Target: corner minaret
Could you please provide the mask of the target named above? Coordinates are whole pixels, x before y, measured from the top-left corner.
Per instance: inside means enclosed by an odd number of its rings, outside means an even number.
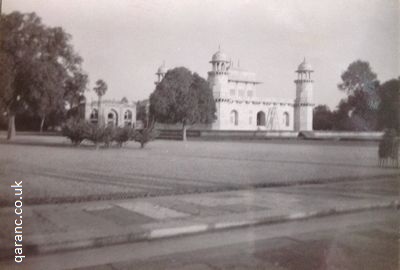
[[[314,108],[313,99],[313,81],[311,78],[311,74],[313,71],[311,65],[307,63],[305,57],[303,61],[296,70],[297,78],[294,82],[296,83],[296,98],[294,104],[294,131],[311,131],[313,128],[313,106]]]
[[[212,71],[208,71],[208,80],[210,87],[213,91],[214,98],[218,98],[222,97],[226,94],[228,81],[228,71],[230,67],[230,61],[225,53],[222,52],[220,48],[212,57],[212,59],[210,62],[212,66]]]
[[[155,85],[159,84],[164,77],[166,73],[165,63],[163,63],[158,69],[156,73],[155,74],[157,77],[157,81],[155,81]]]

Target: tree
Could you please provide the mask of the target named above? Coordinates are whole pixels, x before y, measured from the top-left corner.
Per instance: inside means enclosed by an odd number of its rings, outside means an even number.
[[[8,120],[8,133],[7,138],[11,139],[15,134],[15,116],[18,111],[28,110],[42,118],[41,127],[43,127],[46,116],[55,110],[64,110],[65,104],[63,100],[66,82],[80,68],[82,60],[74,51],[70,43],[71,36],[66,33],[59,27],[48,27],[41,23],[41,19],[34,13],[23,14],[18,12],[14,12],[7,15],[1,15],[0,32],[0,69],[2,73],[0,77],[0,102],[7,114]]]
[[[88,75],[81,70],[76,70],[73,75],[66,82],[64,96],[64,100],[66,100],[69,106],[66,117],[83,118],[84,116],[84,110],[83,106],[86,101],[84,94],[85,90],[87,89],[87,85],[89,80]]]
[[[350,64],[345,72],[341,76],[342,82],[338,84],[338,88],[343,91],[348,95],[347,99],[342,100],[338,107],[338,111],[336,113],[336,124],[343,125],[346,121],[346,126],[342,126],[341,128],[355,130],[375,130],[377,127],[377,114],[379,103],[379,96],[378,92],[379,82],[377,79],[377,75],[373,72],[368,62],[357,60]]]
[[[151,122],[142,129],[138,130],[136,130],[133,136],[133,140],[140,143],[141,148],[144,148],[147,143],[155,139],[159,134],[157,130],[156,130],[154,126],[154,122]]]
[[[351,113],[351,107],[348,103],[346,99],[342,99],[339,103],[336,110],[333,113],[333,129],[336,130],[352,130],[353,128],[350,117]]]
[[[46,117],[46,116],[52,113],[65,112],[64,91],[63,92],[64,85],[60,81],[64,76],[62,73],[62,67],[53,66],[52,63],[44,63],[38,67],[32,72],[35,76],[29,80],[34,87],[30,87],[31,89],[31,97],[32,99],[30,103],[33,110],[37,113],[41,120],[39,129],[42,133]],[[57,71],[58,67],[60,70]]]
[[[148,127],[149,123],[149,100],[144,100],[142,101],[138,101],[136,104],[136,119],[142,122],[144,128]]]
[[[350,64],[345,72],[343,72],[341,76],[342,82],[338,84],[339,89],[346,92],[349,95],[354,94],[354,92],[359,91],[373,92],[376,91],[376,87],[377,75],[372,70],[369,63],[365,61],[360,60],[356,60]]]
[[[102,96],[104,96],[108,88],[107,84],[101,79],[100,79],[96,81],[96,85],[94,88],[94,90],[98,97],[98,125],[104,125],[101,111],[101,102]]]
[[[386,128],[389,129],[395,129],[399,135],[400,133],[400,77],[397,79],[393,79],[386,82],[381,85],[379,89],[379,93],[381,101],[379,106],[378,113],[378,120],[379,128],[382,129]]]
[[[4,68],[7,67],[13,67],[14,63],[10,56],[4,53],[0,49],[0,70],[1,68],[0,77],[0,105],[2,110],[1,113],[7,116],[8,120],[8,127],[7,138],[10,139],[15,136],[15,115],[19,104],[20,97],[13,87],[13,82],[16,72],[14,68]],[[0,31],[0,38],[2,36]]]
[[[198,123],[212,123],[215,119],[216,106],[213,98],[212,91],[207,82],[196,73],[192,74],[189,70],[183,67],[179,67],[168,71],[161,82],[157,86],[155,90],[150,97],[150,114],[158,121],[162,123],[178,123],[182,124],[182,134],[183,140],[186,140],[186,131],[188,126]]]
[[[314,108],[313,113],[313,129],[316,130],[332,130],[334,125],[333,120],[334,122],[333,114],[327,105],[319,105]]]

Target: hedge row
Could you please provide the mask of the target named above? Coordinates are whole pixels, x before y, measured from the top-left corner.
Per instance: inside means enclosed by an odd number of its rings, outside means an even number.
[[[133,140],[140,143],[142,148],[150,141],[155,139],[157,136],[157,132],[151,127],[139,130],[136,130],[130,127],[100,126],[81,119],[69,119],[62,128],[62,135],[71,140],[72,144],[78,146],[85,140],[93,142],[97,149],[101,143],[106,147],[108,147],[114,142],[120,147],[128,141]]]

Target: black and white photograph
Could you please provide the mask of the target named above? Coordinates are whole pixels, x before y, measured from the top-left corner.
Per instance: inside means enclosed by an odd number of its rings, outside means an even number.
[[[399,270],[400,264],[400,0],[0,0],[0,270],[370,270]]]

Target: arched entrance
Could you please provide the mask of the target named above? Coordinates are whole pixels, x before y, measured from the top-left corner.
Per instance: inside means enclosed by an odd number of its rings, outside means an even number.
[[[107,116],[107,125],[116,126],[118,126],[118,113],[113,109],[111,110],[110,110]]]
[[[263,111],[259,111],[257,114],[257,126],[264,126],[266,125],[266,121],[265,114]]]
[[[91,112],[90,117],[90,122],[94,124],[97,124],[98,122],[98,111],[97,109],[93,109]]]
[[[124,114],[124,125],[127,126],[132,126],[132,111],[128,110],[126,110]]]

